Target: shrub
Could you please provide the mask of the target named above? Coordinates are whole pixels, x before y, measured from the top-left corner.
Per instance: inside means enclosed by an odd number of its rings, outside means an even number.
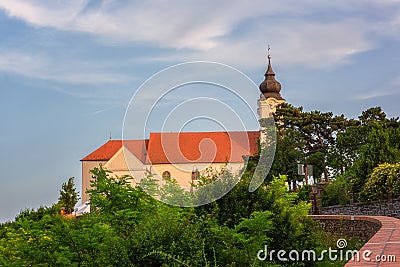
[[[400,163],[392,164],[384,163],[375,168],[371,174],[368,178],[367,181],[363,187],[361,192],[361,196],[364,200],[369,201],[387,200],[393,197],[400,197],[400,182],[398,178],[400,175]]]
[[[343,175],[339,175],[325,187],[323,193],[321,201],[323,206],[341,205],[345,205],[349,203],[350,197],[348,193],[350,187],[349,183],[349,179]]]

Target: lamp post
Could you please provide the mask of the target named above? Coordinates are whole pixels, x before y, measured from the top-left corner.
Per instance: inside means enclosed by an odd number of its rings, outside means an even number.
[[[305,175],[305,180],[307,186],[308,184],[308,178],[309,174],[308,169],[308,165],[306,161],[305,161],[304,165]]]
[[[312,173],[312,165],[309,165],[305,159],[305,161],[303,165],[300,160],[300,156],[299,155],[297,160],[298,168],[298,175],[305,175],[305,182],[307,186],[310,174],[310,168]]]
[[[311,186],[311,190],[310,192],[312,196],[311,200],[313,209],[313,214],[319,214],[319,208],[317,194],[318,196],[318,189],[316,185],[312,185],[314,186]]]

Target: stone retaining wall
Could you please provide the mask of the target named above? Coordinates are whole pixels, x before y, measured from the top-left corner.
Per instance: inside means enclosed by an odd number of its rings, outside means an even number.
[[[324,215],[357,215],[380,216],[386,216],[398,218],[400,219],[400,201],[396,199],[395,200],[384,202],[363,203],[359,203],[337,206],[323,207],[319,209],[319,214]]]
[[[313,219],[318,220],[330,230],[349,231],[354,231],[360,235],[362,231],[369,232],[364,236],[370,235],[378,229],[376,233],[369,239],[359,251],[359,255],[367,255],[367,257],[355,257],[346,263],[345,267],[362,267],[373,266],[377,267],[396,266],[400,266],[400,220],[395,218],[382,216],[362,216],[340,215],[311,215]],[[385,261],[381,260],[385,258]],[[358,230],[355,228],[359,227]]]
[[[340,237],[344,236],[349,237],[355,237],[359,238],[365,242],[372,238],[375,234],[381,227],[380,221],[369,220],[365,219],[366,220],[355,220],[354,216],[350,216],[350,221],[349,219],[341,218],[341,216],[336,216],[334,220],[330,217],[321,215],[313,219],[317,219],[321,227],[324,231],[336,234]]]

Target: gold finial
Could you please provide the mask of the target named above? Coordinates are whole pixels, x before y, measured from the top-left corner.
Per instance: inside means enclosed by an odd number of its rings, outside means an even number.
[[[268,43],[268,59],[271,59],[270,49],[270,45]]]

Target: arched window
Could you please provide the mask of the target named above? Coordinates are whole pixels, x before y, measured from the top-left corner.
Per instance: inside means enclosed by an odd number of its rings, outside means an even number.
[[[171,178],[170,172],[168,171],[164,171],[162,174],[162,178],[165,180],[167,180]]]

